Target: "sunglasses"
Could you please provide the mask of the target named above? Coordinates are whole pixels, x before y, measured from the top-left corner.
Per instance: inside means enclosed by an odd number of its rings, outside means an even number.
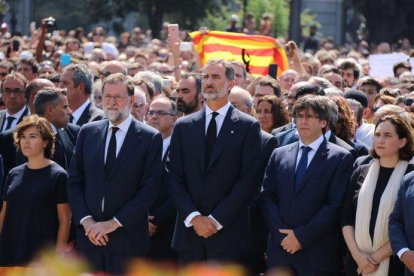
[[[414,99],[406,99],[405,98],[404,103],[406,106],[410,106],[414,103]]]

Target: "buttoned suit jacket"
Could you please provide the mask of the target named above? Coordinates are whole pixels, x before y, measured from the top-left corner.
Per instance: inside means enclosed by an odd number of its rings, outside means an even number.
[[[230,106],[226,115],[207,165],[205,152],[206,120],[205,109],[179,119],[173,133],[170,148],[170,158],[167,165],[171,198],[178,212],[172,246],[179,251],[197,251],[205,249],[209,252],[238,252],[247,251],[249,247],[249,224],[248,207],[252,197],[260,183],[257,173],[261,146],[260,124],[252,117]],[[205,216],[211,215],[224,227],[214,235],[207,239],[198,236],[192,227],[187,228],[184,223],[185,219],[194,211],[198,211]]]
[[[85,235],[84,230],[79,221],[90,214],[95,221],[106,221],[115,217],[123,226],[108,235],[109,243],[101,249],[119,254],[134,255],[143,255],[148,249],[149,245],[148,222],[148,212],[158,193],[161,174],[161,163],[162,137],[156,130],[137,121],[133,118],[124,141],[111,171],[106,173],[104,166],[105,143],[109,124],[108,119],[83,125],[79,134],[69,172],[69,176],[67,189],[68,193],[68,199],[73,215],[73,220],[76,225],[76,248],[82,250],[96,248]],[[105,199],[103,209],[101,202]]]
[[[265,174],[261,196],[263,214],[270,233],[268,244],[268,266],[273,267],[297,265],[314,270],[336,273],[338,269],[338,262],[340,258],[339,245],[340,232],[339,217],[343,199],[352,170],[353,159],[349,152],[338,146],[324,140],[315,154],[297,188],[295,190],[295,173],[299,146],[299,142],[275,149],[270,158]],[[294,254],[287,253],[280,245],[286,235],[279,232],[279,229],[292,229],[303,248]]]

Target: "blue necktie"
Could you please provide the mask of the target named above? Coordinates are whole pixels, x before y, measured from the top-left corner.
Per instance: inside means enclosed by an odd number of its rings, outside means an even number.
[[[305,174],[308,164],[308,154],[311,149],[312,151],[312,148],[311,147],[303,146],[301,147],[302,151],[302,154],[296,170],[295,179],[295,192],[301,187],[299,186]]]

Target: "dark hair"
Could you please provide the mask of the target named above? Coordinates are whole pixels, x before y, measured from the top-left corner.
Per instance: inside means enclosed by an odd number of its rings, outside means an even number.
[[[330,113],[331,107],[330,107],[328,102],[324,96],[314,95],[306,95],[302,97],[301,97],[296,101],[294,107],[293,105],[292,114],[293,118],[296,118],[298,113],[302,111],[311,109],[320,119],[321,120],[326,120],[328,124],[330,120]]]
[[[272,118],[272,129],[282,126],[288,123],[289,121],[287,111],[282,101],[278,97],[271,95],[266,95],[264,96],[263,96],[258,99],[257,105],[258,107],[261,102],[267,102],[271,104]]]
[[[346,99],[341,96],[333,96],[329,98],[334,101],[337,106],[338,110],[338,120],[333,129],[332,130],[338,137],[346,141],[352,141],[354,136],[356,124],[352,118],[352,114],[347,102]]]
[[[270,77],[264,77],[256,84],[259,86],[270,86],[273,90],[273,92],[276,97],[280,97],[281,95],[281,90],[280,86],[277,82],[277,81]]]
[[[312,95],[325,95],[325,93],[322,88],[318,87],[320,86],[314,85],[306,84],[297,89],[295,98],[296,100],[303,96],[311,94]]]
[[[22,122],[18,124],[13,134],[14,142],[17,149],[21,151],[20,143],[20,139],[22,135],[25,130],[31,127],[36,127],[39,131],[40,135],[43,140],[47,142],[47,144],[44,150],[44,156],[49,159],[53,157],[54,151],[55,134],[54,134],[48,121],[45,119],[36,115],[31,115],[23,118]]]
[[[352,69],[353,71],[353,75],[355,79],[358,79],[360,75],[360,72],[358,67],[354,61],[348,60],[344,60],[339,66],[339,67],[342,71],[342,72],[348,69]]]
[[[124,74],[120,73],[115,73],[108,76],[108,77],[103,80],[102,87],[102,95],[106,84],[115,84],[122,83],[126,86],[127,90],[128,96],[133,96],[134,94],[134,85],[130,76],[125,76]]]
[[[395,115],[386,115],[378,120],[375,126],[375,131],[379,125],[383,122],[388,121],[394,125],[397,134],[399,139],[406,138],[407,142],[406,145],[399,150],[399,160],[409,160],[413,157],[414,153],[413,129],[401,116]],[[379,155],[375,152],[375,148],[373,147],[370,152],[370,155],[375,158],[380,159]],[[374,135],[375,138],[375,132]]]
[[[201,75],[199,74],[190,73],[186,73],[181,75],[181,79],[188,79],[193,78],[195,80],[196,94],[197,95],[199,95],[201,92],[201,83],[202,85]]]
[[[410,63],[405,61],[401,62],[399,62],[393,65],[393,70],[394,76],[398,77],[397,76],[397,70],[400,68],[404,68],[409,70],[410,72],[412,69],[412,67]]]
[[[373,78],[369,77],[365,77],[361,79],[359,84],[359,88],[363,86],[364,85],[371,85],[376,87],[377,92],[378,94],[382,87],[380,83]]]
[[[38,64],[34,58],[23,58],[18,61],[17,66],[20,64],[26,64],[30,66],[31,66],[32,73],[38,73]]]
[[[36,95],[33,103],[36,114],[43,117],[46,113],[46,110],[48,106],[57,104],[60,100],[61,95],[66,95],[66,91],[67,90],[54,87],[45,87],[40,90]]]

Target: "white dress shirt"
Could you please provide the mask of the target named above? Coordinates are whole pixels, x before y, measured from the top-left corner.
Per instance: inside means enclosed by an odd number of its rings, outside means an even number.
[[[215,117],[217,128],[217,136],[219,134],[225,118],[229,109],[231,105],[228,101],[224,106],[216,111],[214,112],[220,113]],[[202,214],[198,211],[192,211],[194,212],[190,213],[184,221],[185,226],[187,227],[191,227],[193,226],[191,222],[193,218]],[[212,114],[214,111],[209,108],[207,104],[205,110],[206,115],[205,132],[206,135],[207,133],[208,126],[212,118]],[[207,216],[212,219],[215,223],[217,226],[217,230],[219,230],[223,228],[223,226],[211,215]]]
[[[75,125],[83,113],[84,111],[91,102],[88,98],[81,106],[74,111],[73,111],[71,115],[72,115],[73,119],[71,123]]]
[[[322,135],[313,142],[307,145],[305,145],[300,139],[299,142],[299,149],[296,162],[296,167],[295,167],[296,169],[298,165],[303,151],[301,148],[303,146],[307,146],[311,148],[311,149],[308,153],[308,159],[307,168],[314,157],[321,144],[322,144],[325,139],[326,138]]]
[[[170,144],[171,140],[171,134],[170,136],[164,139],[163,140],[162,158],[161,160],[163,160],[167,150]]]

